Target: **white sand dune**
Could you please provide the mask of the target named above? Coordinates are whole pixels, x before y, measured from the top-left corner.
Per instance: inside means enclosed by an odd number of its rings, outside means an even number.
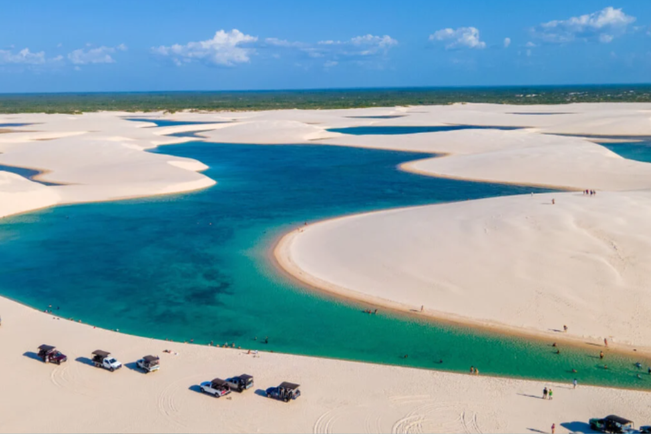
[[[585,430],[588,418],[614,413],[633,419],[639,426],[649,422],[650,393],[582,386],[572,391],[571,385],[476,376],[268,353],[255,357],[242,350],[173,343],[131,336],[94,328],[35,311],[1,298],[2,324],[0,331],[0,367],[2,378],[0,432],[209,432],[318,433],[383,432],[404,433],[422,432],[459,433],[548,431],[554,422],[558,432]],[[255,390],[218,399],[197,393],[196,387],[199,382],[243,373],[255,375]],[[302,397],[288,404],[264,398],[255,391],[276,385],[283,380],[301,383]],[[113,373],[88,365],[89,354],[96,349],[108,350],[127,366]],[[45,364],[35,358],[36,347],[44,343],[57,345],[70,359],[60,366]],[[161,371],[145,375],[132,369],[133,362],[147,354],[160,355]],[[544,386],[554,389],[554,400],[547,401],[540,398]],[[164,348],[176,351],[177,355],[163,353]]]
[[[601,341],[607,337],[617,342],[651,347],[651,191],[631,193],[601,193],[592,197],[577,193],[555,193],[506,197],[378,212],[317,223],[293,232],[277,252],[283,266],[309,283],[352,297],[403,309],[419,309],[422,304],[431,315],[528,330],[557,336],[557,330],[568,324],[569,335]]]

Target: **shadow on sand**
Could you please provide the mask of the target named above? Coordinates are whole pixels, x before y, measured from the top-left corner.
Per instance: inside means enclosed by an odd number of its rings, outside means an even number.
[[[39,354],[30,351],[26,351],[28,352],[23,353],[23,357],[24,356],[31,359],[36,360],[42,363],[43,363],[43,360],[37,355]]]

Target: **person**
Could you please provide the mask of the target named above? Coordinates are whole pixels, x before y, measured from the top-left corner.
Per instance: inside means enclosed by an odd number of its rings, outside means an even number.
[[[548,390],[546,386],[543,390],[543,395],[542,399],[547,399],[548,394]]]
[[[479,375],[479,371],[476,367],[475,369],[475,373],[474,371],[475,375]]]
[[[557,349],[556,354],[559,355],[560,353],[560,349]]]
[[[552,347],[557,347],[557,345],[555,341],[552,345]]]
[[[554,434],[555,434],[555,423],[553,423],[551,427],[551,433]]]
[[[602,351],[600,351],[600,359],[604,359],[604,352]]]
[[[475,370],[474,366],[471,366],[470,369],[470,373],[473,374],[474,374],[474,370]]]
[[[563,327],[565,333],[566,331],[567,333],[568,329],[567,325],[564,325]]]
[[[578,382],[576,378],[573,381],[573,389],[577,389],[576,388],[578,384]]]
[[[648,374],[651,375],[651,367],[649,367],[648,370]]]
[[[552,199],[552,204],[555,204],[555,199]]]
[[[550,388],[548,392],[549,400],[552,400],[553,396],[553,392],[551,388]]]
[[[268,337],[265,337],[264,343],[267,344],[268,344]]]
[[[637,369],[641,369],[642,366],[640,362],[637,362],[635,365],[635,366]]]
[[[607,348],[608,345],[608,341],[607,338],[604,338],[604,344]]]
[[[420,313],[421,312],[425,311],[424,310],[424,305],[421,305]]]

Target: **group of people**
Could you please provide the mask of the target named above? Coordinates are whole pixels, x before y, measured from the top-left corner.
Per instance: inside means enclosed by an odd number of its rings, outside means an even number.
[[[549,400],[553,399],[553,390],[550,388],[545,387],[543,390],[543,395],[542,399],[549,399]]]
[[[596,195],[596,191],[594,190],[589,190],[587,189],[583,191],[584,196],[585,195],[587,195],[591,196]]]
[[[471,366],[470,369],[470,373],[473,375],[479,375],[479,370],[473,366]]]

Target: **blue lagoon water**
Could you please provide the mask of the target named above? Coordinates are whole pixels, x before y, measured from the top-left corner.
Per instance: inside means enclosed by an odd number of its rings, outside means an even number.
[[[158,152],[199,159],[211,168],[204,173],[219,182],[216,186],[199,192],[148,199],[58,207],[0,220],[0,294],[43,310],[52,304],[59,315],[131,334],[199,343],[233,343],[246,348],[465,372],[474,364],[484,374],[562,380],[630,387],[651,387],[651,379],[637,380],[636,359],[609,355],[607,371],[600,367],[597,347],[592,350],[564,347],[561,355],[555,354],[549,342],[510,337],[398,315],[380,309],[378,316],[361,313],[367,306],[357,305],[308,290],[286,277],[270,261],[270,249],[281,234],[304,223],[349,213],[402,206],[544,191],[523,187],[432,178],[397,171],[397,164],[424,156],[419,154],[325,146],[259,146],[192,142],[160,148]]]
[[[328,129],[328,131],[345,134],[358,135],[388,135],[409,134],[452,131],[471,129],[485,129],[514,130],[521,129],[524,127],[501,126],[488,126],[466,125],[446,125],[442,126],[365,126],[338,128]]]
[[[613,143],[599,143],[603,146],[625,158],[643,162],[651,163],[651,138],[646,138],[645,140],[637,142]]]

